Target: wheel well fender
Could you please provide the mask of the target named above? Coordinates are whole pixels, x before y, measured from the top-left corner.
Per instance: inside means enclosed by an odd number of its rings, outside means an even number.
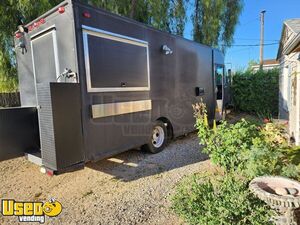
[[[166,124],[166,126],[168,133],[168,139],[170,140],[174,138],[173,126],[169,119],[168,119],[165,117],[161,117],[157,119],[157,121],[161,121]]]

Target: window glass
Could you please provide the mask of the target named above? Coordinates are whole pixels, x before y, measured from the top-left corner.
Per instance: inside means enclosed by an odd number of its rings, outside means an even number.
[[[223,68],[225,67],[218,65],[216,67],[215,75],[216,81],[216,85],[222,85],[222,81],[224,70]]]
[[[223,97],[223,82],[222,80],[224,76],[223,77],[224,73],[224,67],[220,65],[216,65],[215,68],[215,78],[216,92],[216,96],[217,100],[221,100]]]
[[[148,70],[147,49],[146,47],[109,39],[90,35],[88,35],[89,58],[90,68],[91,84],[92,88],[104,88],[127,87],[148,87]]]

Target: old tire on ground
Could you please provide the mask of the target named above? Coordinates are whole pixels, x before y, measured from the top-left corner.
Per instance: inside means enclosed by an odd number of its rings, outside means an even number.
[[[169,136],[167,128],[164,122],[158,120],[158,121],[155,122],[154,125],[152,129],[152,133],[147,144],[143,145],[142,148],[144,150],[154,154],[162,151],[166,146],[168,142]]]

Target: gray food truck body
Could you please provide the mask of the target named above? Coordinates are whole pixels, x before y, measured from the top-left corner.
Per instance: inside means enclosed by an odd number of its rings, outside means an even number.
[[[48,170],[57,173],[80,167],[86,162],[99,160],[140,146],[154,153],[161,151],[170,139],[195,130],[192,105],[202,99],[207,104],[210,121],[214,118],[218,100],[225,106],[227,89],[224,73],[224,56],[217,50],[155,29],[130,19],[74,1],[69,0],[62,3],[26,26],[29,32],[18,32],[15,39],[21,100],[21,107],[0,109],[0,161],[26,154],[28,159],[39,164]],[[217,84],[216,72],[222,75],[221,84]]]

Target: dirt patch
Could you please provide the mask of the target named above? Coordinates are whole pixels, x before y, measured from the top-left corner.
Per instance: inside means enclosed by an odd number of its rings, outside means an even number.
[[[185,176],[212,168],[206,155],[200,153],[200,148],[196,134],[191,134],[187,137],[181,138],[174,141],[161,153],[154,155],[141,152],[137,150],[133,150],[120,154],[115,157],[100,161],[96,163],[87,163],[85,169],[52,177],[39,173],[39,167],[22,158],[6,161],[0,163],[0,198],[6,198],[25,201],[34,200],[46,201],[53,197],[62,203],[64,212],[57,218],[46,218],[46,224],[165,224],[182,224],[181,220],[170,211],[170,196],[173,192],[177,182]],[[0,224],[15,224],[18,219],[0,216]]]

